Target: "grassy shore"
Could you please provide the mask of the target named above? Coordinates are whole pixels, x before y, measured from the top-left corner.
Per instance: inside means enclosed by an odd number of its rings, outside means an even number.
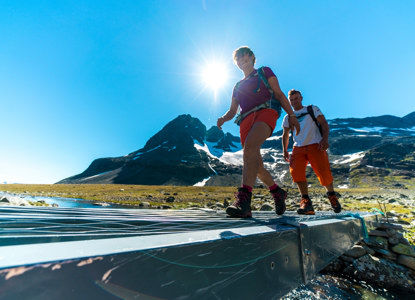
[[[4,184],[0,186],[0,191],[24,195],[51,197],[55,197],[74,198],[125,205],[138,206],[141,202],[146,202],[153,206],[163,205],[167,202],[175,204],[176,208],[181,208],[190,204],[204,206],[214,203],[232,202],[234,198],[235,187],[206,187],[184,186],[157,186],[101,184],[78,184],[74,185],[68,184],[37,185],[25,184]],[[359,189],[347,189],[337,190],[343,195],[341,201],[344,208],[348,210],[370,210],[374,208],[380,209],[379,203],[383,201],[356,201],[356,197],[372,199],[377,196],[385,194],[398,197],[414,195],[415,191],[409,190],[384,190],[376,189],[363,188]],[[254,188],[254,199],[260,202],[265,202],[271,199],[267,188]],[[297,189],[293,188],[288,188],[289,195],[287,200],[300,201]],[[393,203],[384,203],[387,210],[405,210],[405,208]],[[324,190],[321,187],[316,189],[310,189],[310,195],[316,197],[324,194]],[[410,206],[406,211],[408,214],[412,209]]]
[[[151,208],[164,208],[181,209],[193,207],[207,207],[217,209],[223,209],[234,201],[235,187],[205,187],[183,186],[158,186],[99,184],[85,184],[79,185],[55,184],[49,185],[1,184],[0,191],[13,194],[49,197],[75,198],[107,203],[124,205],[132,207],[139,207],[144,203]],[[397,190],[373,188],[374,189],[364,188],[360,189],[344,189],[338,190],[341,194],[340,201],[344,210],[357,211],[371,211],[375,209],[398,216],[401,221],[408,224],[408,239],[415,242],[415,227],[410,225],[415,214],[415,209],[412,203],[415,198],[415,190]],[[313,205],[317,211],[331,210],[328,200],[323,196],[325,191],[321,188],[310,189],[310,194],[313,200]],[[264,203],[273,203],[267,188],[255,188],[252,203],[253,210],[259,210]],[[288,187],[287,210],[294,210],[298,208],[300,198],[297,189]]]

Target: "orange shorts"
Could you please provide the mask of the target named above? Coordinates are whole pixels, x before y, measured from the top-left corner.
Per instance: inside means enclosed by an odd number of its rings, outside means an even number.
[[[244,144],[247,136],[254,123],[259,122],[264,122],[270,126],[271,128],[271,135],[276,125],[277,120],[279,116],[277,112],[273,109],[263,109],[257,111],[250,114],[246,117],[243,120],[240,125],[240,136],[242,147]]]
[[[318,144],[312,144],[307,146],[299,147],[293,147],[292,153],[290,157],[290,172],[292,176],[294,182],[301,182],[306,181],[306,168],[308,161],[317,176],[322,186],[327,186],[333,182],[333,177],[330,169],[330,165],[327,153],[326,151],[322,151],[318,149]]]

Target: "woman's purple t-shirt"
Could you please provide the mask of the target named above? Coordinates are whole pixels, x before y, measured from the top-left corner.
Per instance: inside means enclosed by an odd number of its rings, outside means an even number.
[[[234,87],[232,97],[236,98],[238,103],[241,108],[241,114],[250,110],[255,107],[264,103],[270,99],[271,95],[264,83],[258,76],[257,70],[255,70],[244,79],[237,83]],[[268,67],[263,67],[264,72],[267,79],[275,75],[272,70]],[[258,82],[260,84],[260,88],[257,92],[258,86]]]

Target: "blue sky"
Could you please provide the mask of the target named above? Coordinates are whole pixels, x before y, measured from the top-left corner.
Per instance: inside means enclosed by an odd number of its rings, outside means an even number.
[[[95,158],[121,156],[142,148],[148,139],[178,115],[189,114],[200,119],[209,128],[216,124],[216,119],[228,110],[233,86],[243,75],[232,62],[232,50],[242,45],[251,46],[257,58],[257,66],[270,66],[276,74],[285,93],[292,87],[303,91],[304,103],[319,105],[327,119],[374,116],[389,114],[401,117],[415,110],[415,17],[415,1],[254,1],[235,0],[68,1],[0,1],[0,100],[1,113],[0,182],[51,183],[82,172]],[[227,69],[227,78],[219,89],[206,86],[202,74],[215,61]],[[233,122],[228,122],[223,129],[237,136],[239,130]]]

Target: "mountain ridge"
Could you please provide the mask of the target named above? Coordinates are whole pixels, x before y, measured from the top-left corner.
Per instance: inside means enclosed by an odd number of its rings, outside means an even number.
[[[237,185],[241,182],[242,164],[242,149],[239,138],[229,133],[225,133],[214,126],[209,129],[198,119],[184,113],[169,122],[146,142],[144,147],[121,157],[97,158],[81,173],[62,180],[57,183],[104,183],[127,184],[160,185]],[[413,145],[415,144],[415,111],[401,118],[389,115],[361,118],[339,118],[328,121],[330,125],[330,158],[332,162],[343,161],[343,163],[332,163],[332,170],[337,177],[338,185],[363,186],[368,182],[381,185],[382,180],[388,177],[388,185],[401,184],[413,185],[414,178],[410,171],[415,169],[415,158]],[[291,184],[287,163],[282,159],[281,130],[272,135],[264,144],[261,149],[264,159],[264,164],[282,184]],[[311,183],[317,183],[312,173],[309,169],[307,173]],[[344,163],[350,157],[359,157],[354,160]],[[362,181],[363,176],[369,177]],[[380,162],[388,162],[386,165]]]

